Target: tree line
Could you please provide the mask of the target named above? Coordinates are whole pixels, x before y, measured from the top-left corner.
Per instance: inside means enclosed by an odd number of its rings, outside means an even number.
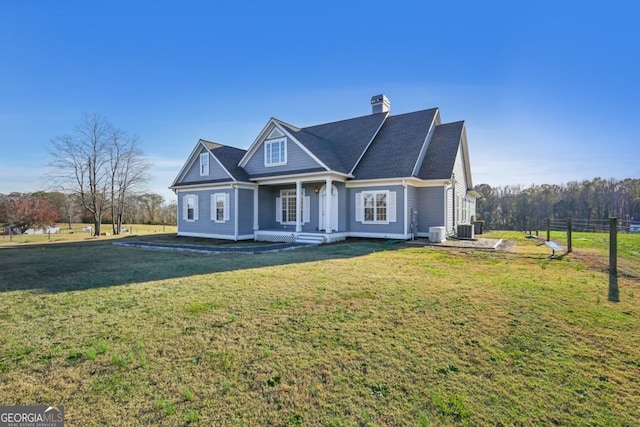
[[[575,181],[558,185],[554,184],[532,185],[525,188],[515,185],[491,187],[487,184],[479,184],[474,189],[482,196],[477,200],[476,217],[485,221],[485,226],[490,229],[512,229],[523,224],[529,218],[537,219],[548,218],[576,218],[588,220],[597,220],[615,217],[625,221],[640,220],[640,179],[627,179],[621,180],[596,178],[579,182]]]
[[[86,210],[78,195],[71,193],[37,191],[32,193],[22,193],[0,194],[0,223],[22,233],[31,228],[64,224],[70,229],[74,223],[89,223],[94,224],[94,217],[92,213]],[[161,195],[153,193],[142,193],[140,194],[129,194],[124,202],[120,221],[138,224],[154,224],[175,225],[177,218],[177,206],[175,200],[167,204]],[[109,224],[113,225],[119,221],[114,221],[109,210],[101,217],[103,224]]]

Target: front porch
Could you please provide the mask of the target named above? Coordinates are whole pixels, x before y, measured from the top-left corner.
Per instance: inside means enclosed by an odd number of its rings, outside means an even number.
[[[344,232],[336,232],[328,233],[321,231],[314,231],[298,232],[290,230],[256,230],[254,233],[254,240],[259,241],[293,243],[320,244],[341,241],[346,239],[348,233]]]

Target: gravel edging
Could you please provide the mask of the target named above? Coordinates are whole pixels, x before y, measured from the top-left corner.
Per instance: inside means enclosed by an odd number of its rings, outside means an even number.
[[[223,248],[215,246],[209,246],[165,243],[138,241],[130,242],[114,242],[113,245],[118,246],[143,248],[144,249],[169,250],[209,254],[229,254],[233,253],[252,254],[275,252],[296,249],[302,247],[308,247],[308,244],[292,243],[279,243],[271,245],[248,247],[233,247]]]

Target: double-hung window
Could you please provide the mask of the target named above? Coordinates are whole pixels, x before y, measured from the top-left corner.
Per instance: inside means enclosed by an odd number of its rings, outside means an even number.
[[[203,153],[201,154],[200,155],[200,175],[202,176],[209,175],[209,157],[208,153]]]
[[[211,196],[211,219],[217,222],[224,222],[229,220],[229,193],[216,193]]]
[[[183,197],[183,219],[190,222],[198,220],[198,199],[197,195],[187,195]]]
[[[286,138],[278,138],[280,139],[269,140],[265,141],[264,147],[265,161],[265,166],[273,166],[282,165],[286,164],[287,160],[286,143]]]
[[[391,222],[396,222],[396,192],[385,190],[379,191],[364,191],[356,194],[356,221],[373,224],[387,224]]]

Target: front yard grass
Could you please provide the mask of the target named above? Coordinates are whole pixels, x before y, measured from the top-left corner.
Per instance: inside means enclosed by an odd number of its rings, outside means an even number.
[[[636,425],[640,419],[640,340],[639,277],[632,275],[618,276],[620,303],[608,301],[610,279],[586,247],[559,260],[547,260],[548,248],[517,233],[504,235],[516,243],[510,252],[496,252],[426,248],[373,241],[356,241],[276,253],[206,255],[113,246],[108,240],[0,248],[0,403],[4,405],[65,405],[65,421],[68,426],[117,425],[416,425]]]

